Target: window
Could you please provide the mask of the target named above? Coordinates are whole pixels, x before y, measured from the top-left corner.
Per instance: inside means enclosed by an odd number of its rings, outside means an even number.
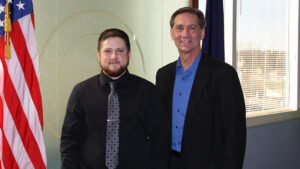
[[[298,49],[297,40],[298,34],[297,29],[298,15],[297,11],[298,4],[292,4],[297,1],[291,0],[270,0],[266,1],[260,0],[237,0],[236,39],[236,66],[244,92],[246,105],[247,113],[251,114],[261,112],[277,112],[297,110],[297,70],[297,47]]]
[[[247,117],[251,117],[256,116],[281,112],[293,111],[297,110],[297,105],[298,51],[298,8],[299,6],[298,1],[290,0],[223,0],[224,12],[224,17],[225,61],[234,66],[238,72],[244,94],[246,106]],[[205,13],[206,0],[198,0],[199,9]]]

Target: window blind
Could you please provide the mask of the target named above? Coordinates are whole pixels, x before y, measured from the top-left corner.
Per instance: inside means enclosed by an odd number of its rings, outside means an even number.
[[[298,63],[297,57],[298,55],[298,6],[298,1],[292,0],[223,0],[224,12],[224,29],[225,61],[230,64],[234,63],[240,79],[245,99],[247,116],[259,114],[264,114],[289,111],[297,109],[297,91]],[[199,9],[205,13],[206,0],[199,0]],[[233,5],[236,1],[236,10]],[[236,16],[236,22],[232,17]],[[236,31],[234,37],[232,31]]]
[[[297,90],[295,85],[297,78],[293,78],[291,71],[297,71],[297,69],[290,69],[292,68],[296,68],[297,58],[291,50],[297,51],[297,48],[293,49],[289,47],[290,40],[289,36],[298,36],[297,32],[291,32],[289,28],[291,26],[290,22],[298,22],[298,18],[294,16],[290,15],[291,5],[288,0],[237,0],[236,47],[236,68],[238,72],[244,94],[247,114],[262,112],[276,112],[287,111],[296,109],[296,101],[297,99],[295,94]]]

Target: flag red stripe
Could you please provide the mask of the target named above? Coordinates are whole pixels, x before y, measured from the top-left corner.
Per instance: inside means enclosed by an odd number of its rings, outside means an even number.
[[[5,46],[5,36],[0,36],[0,58],[4,58],[5,50],[4,52]]]
[[[0,153],[2,152],[2,154],[0,154],[0,158],[1,157],[4,157],[2,156],[8,153],[6,153],[7,151],[6,149],[4,153],[3,145],[4,147],[3,142],[3,138],[5,139],[3,127],[3,104],[1,96],[0,98],[0,128],[2,136],[0,142],[1,143],[3,144],[1,145],[0,146]],[[0,161],[0,169],[2,169],[2,166],[3,158]],[[1,38],[0,40],[0,45],[2,45]],[[0,49],[0,53],[2,54],[2,49]],[[0,48],[2,48],[1,46]]]
[[[30,55],[27,49],[26,43],[22,31],[18,22],[14,22],[12,25],[12,29],[14,30],[11,34],[11,39],[17,55],[25,77],[27,85],[31,94],[32,99],[34,103],[39,116],[39,119],[42,127],[43,129],[43,119],[42,114],[43,116],[42,107],[42,101],[39,84]]]
[[[3,104],[1,96],[0,99],[0,129],[3,129]],[[1,144],[0,146],[0,154],[1,152]],[[1,158],[1,154],[0,156]],[[3,130],[2,131],[3,133]],[[0,165],[1,166],[1,163]],[[1,169],[1,167],[0,168]]]
[[[35,167],[36,168],[41,169],[45,169],[46,167],[43,161],[41,153],[38,145],[29,126],[27,119],[24,113],[19,99],[12,82],[8,73],[7,66],[5,61],[1,59],[3,64],[4,74],[4,86],[5,90],[4,91],[4,95],[8,108],[15,123],[15,125],[22,140],[25,149],[32,163]]]
[[[16,162],[9,145],[5,136],[3,132],[2,134],[2,138],[3,148],[3,164],[5,168],[6,169],[19,169],[17,162]]]
[[[35,22],[34,17],[34,13],[32,11],[31,15],[31,19],[33,24],[34,30],[35,28]]]
[[[0,156],[2,159],[0,161],[0,168],[2,169],[2,165],[4,165],[3,154],[5,154],[4,152],[6,147],[4,147],[3,142],[4,138],[3,121],[3,105],[2,98],[0,98],[1,100],[1,108],[0,113],[1,119],[0,123],[1,123],[0,129],[1,127],[1,132],[0,149],[0,154],[1,152]],[[0,39],[0,59],[2,60],[4,57],[4,47],[5,45],[4,36],[1,36]],[[0,75],[3,76],[3,74]],[[2,64],[1,62],[0,64]],[[1,80],[0,82],[1,83]],[[1,85],[3,84],[0,84]]]

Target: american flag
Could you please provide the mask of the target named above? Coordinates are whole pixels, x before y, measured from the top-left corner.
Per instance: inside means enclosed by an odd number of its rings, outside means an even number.
[[[6,0],[0,0],[0,56],[1,60],[0,69],[0,92],[1,98],[0,103],[3,102],[0,106],[0,157],[1,163],[0,168],[5,169],[45,169],[47,165],[47,161],[43,136],[42,132],[43,128],[43,118],[42,103],[39,82],[39,64],[37,48],[34,31],[35,31],[33,7],[32,0],[8,0],[9,11],[11,20],[11,31],[9,34],[10,39],[11,59],[5,58],[5,46],[7,33],[4,32],[5,21],[4,23],[6,4]]]

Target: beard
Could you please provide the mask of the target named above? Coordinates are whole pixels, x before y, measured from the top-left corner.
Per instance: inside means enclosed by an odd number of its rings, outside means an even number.
[[[109,76],[112,77],[118,77],[124,73],[127,69],[129,62],[125,65],[121,65],[121,67],[117,70],[112,70],[107,67],[103,66],[100,64],[100,68],[101,67],[103,72]]]

